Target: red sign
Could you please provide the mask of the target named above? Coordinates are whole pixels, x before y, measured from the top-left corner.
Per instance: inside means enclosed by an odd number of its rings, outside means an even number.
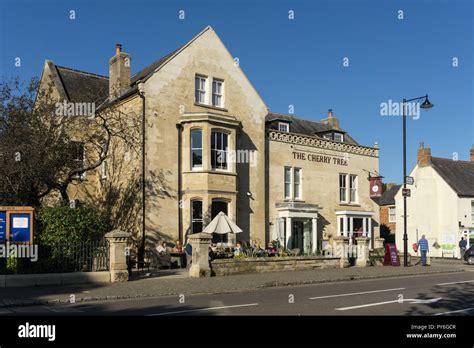
[[[407,188],[403,188],[402,191],[402,196],[405,197],[410,197],[411,195],[411,190]]]
[[[381,197],[382,195],[382,177],[370,177],[370,198]]]
[[[390,265],[393,266],[400,266],[400,261],[395,244],[386,244],[386,247],[384,259],[384,266]]]

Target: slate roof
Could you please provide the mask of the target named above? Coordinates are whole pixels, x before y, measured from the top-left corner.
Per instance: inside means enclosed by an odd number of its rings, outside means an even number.
[[[322,133],[333,130],[333,128],[330,124],[326,124],[321,122],[310,120],[305,119],[291,115],[287,115],[273,112],[269,112],[266,117],[266,122],[270,123],[273,121],[286,121],[290,122],[290,132],[300,134],[312,136],[316,135],[321,137],[323,136],[317,133]],[[339,129],[338,132],[344,133],[344,143],[346,143],[358,145],[358,144],[348,133],[343,130]]]
[[[154,62],[148,66],[141,70],[131,77],[131,85],[133,86],[137,81],[141,80],[145,80],[150,76],[152,75],[154,71],[160,67],[172,56],[178,51],[182,48],[180,47]]]
[[[431,160],[432,166],[436,171],[457,194],[461,197],[474,197],[474,162],[467,161],[453,160],[444,158],[432,157]]]
[[[95,102],[98,104],[102,103],[108,96],[109,92],[108,77],[59,66],[56,65],[56,69],[61,80],[69,101],[74,102]]]
[[[402,185],[394,185],[384,191],[381,197],[376,200],[377,204],[381,206],[390,205],[394,205],[395,203],[395,197]]]

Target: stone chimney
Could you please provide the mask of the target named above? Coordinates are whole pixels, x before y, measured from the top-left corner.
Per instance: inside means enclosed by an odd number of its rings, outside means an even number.
[[[328,115],[327,119],[325,119],[321,120],[322,123],[331,125],[332,128],[336,130],[340,130],[339,121],[336,117],[333,116],[333,112],[332,109],[329,109],[328,111]]]
[[[418,160],[417,162],[420,167],[422,167],[427,166],[431,164],[431,149],[429,148],[425,148],[423,142],[421,142],[420,145],[420,147],[418,151]]]
[[[130,73],[131,57],[129,54],[122,52],[122,44],[116,44],[116,49],[115,54],[109,61],[109,98],[114,99],[130,87]]]
[[[470,150],[470,161],[473,162],[474,162],[474,146],[472,146]]]

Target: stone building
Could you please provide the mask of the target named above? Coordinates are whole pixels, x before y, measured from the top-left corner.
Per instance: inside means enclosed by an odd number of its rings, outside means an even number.
[[[127,151],[126,145],[117,141],[106,164],[73,186],[75,198],[86,202],[93,197],[98,201],[106,197],[112,202],[111,212],[119,219],[128,220],[126,227],[141,235],[143,226],[149,243],[153,244],[160,240],[185,240],[187,235],[200,231],[220,210],[226,213],[245,231],[238,237],[244,241],[258,238],[262,245],[273,239],[275,232],[282,234],[288,246],[301,248],[309,252],[320,248],[334,235],[366,235],[373,238],[378,236],[378,211],[369,196],[368,172],[378,172],[378,149],[360,145],[346,132],[340,128],[338,120],[330,113],[327,119],[317,122],[271,112],[213,29],[209,25],[189,42],[131,76],[132,56],[123,52],[119,44],[109,63],[109,77],[101,76],[58,66],[49,60],[45,63],[42,84],[53,81],[58,98],[70,101],[85,87],[92,89],[97,113],[106,114],[112,108],[130,116],[128,120],[142,124],[139,153]],[[143,197],[135,184],[144,172],[144,213],[140,210],[143,204]],[[132,197],[136,199],[127,205],[122,197]],[[143,114],[146,123],[140,123]]]

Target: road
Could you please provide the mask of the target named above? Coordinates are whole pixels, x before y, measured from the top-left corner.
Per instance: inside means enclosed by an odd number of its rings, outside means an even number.
[[[97,302],[89,302],[80,304],[16,307],[0,309],[0,315],[138,315],[153,316],[190,315],[357,315],[474,315],[474,272],[430,275],[411,277],[353,281],[300,286],[273,288],[245,292],[199,295],[189,295],[185,297],[173,296]]]

